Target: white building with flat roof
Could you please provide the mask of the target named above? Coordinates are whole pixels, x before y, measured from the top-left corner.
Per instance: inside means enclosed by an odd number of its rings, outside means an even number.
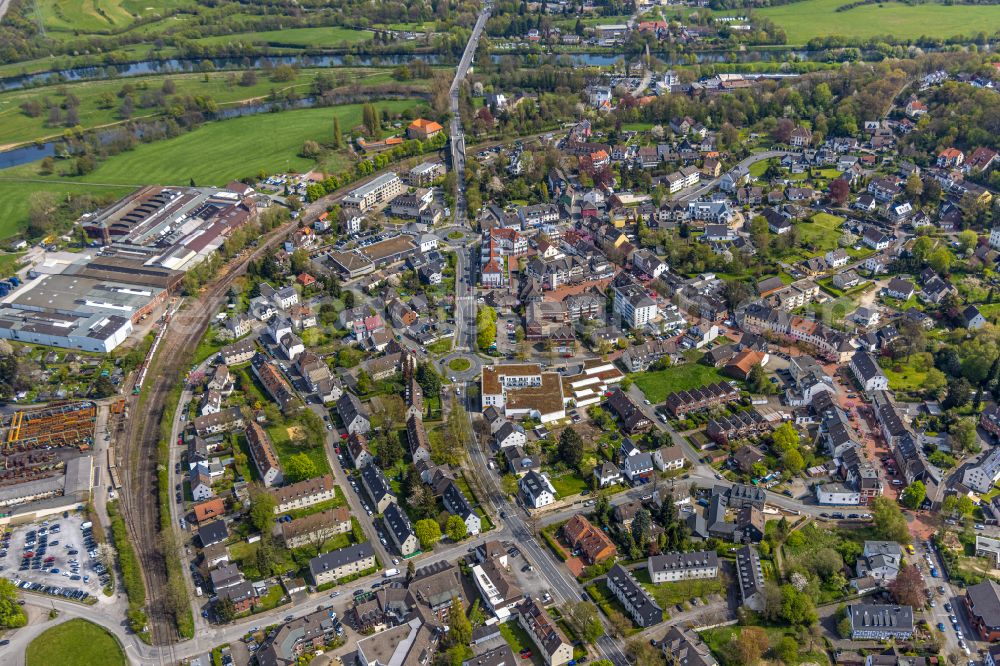
[[[359,187],[352,190],[342,199],[342,207],[349,213],[363,214],[374,208],[383,206],[395,197],[402,193],[404,187],[402,181],[396,173],[388,172],[377,177]]]

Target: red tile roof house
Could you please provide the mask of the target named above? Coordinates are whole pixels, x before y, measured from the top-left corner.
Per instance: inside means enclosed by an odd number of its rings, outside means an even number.
[[[937,166],[944,168],[961,166],[964,161],[964,154],[959,150],[953,147],[942,150],[937,157]]]

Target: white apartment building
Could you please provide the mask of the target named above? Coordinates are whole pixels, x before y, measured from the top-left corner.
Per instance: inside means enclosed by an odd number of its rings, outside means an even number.
[[[617,279],[614,288],[613,311],[619,318],[623,328],[643,328],[657,317],[657,309],[655,301],[649,296],[641,285],[633,280],[623,281],[623,284],[617,284]]]
[[[708,550],[692,552],[672,552],[648,557],[647,567],[652,583],[657,584],[692,579],[714,578],[718,576],[719,568],[718,557],[715,551]]]
[[[342,207],[349,213],[363,214],[378,206],[386,204],[395,197],[403,193],[404,186],[402,181],[395,172],[388,172],[349,192],[342,200]]]
[[[1000,478],[1000,448],[995,448],[982,458],[978,464],[965,470],[962,482],[969,488],[980,493],[987,493]]]

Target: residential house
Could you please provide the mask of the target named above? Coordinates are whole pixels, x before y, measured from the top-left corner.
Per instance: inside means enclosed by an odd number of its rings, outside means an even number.
[[[736,566],[742,604],[755,611],[762,611],[766,603],[764,578],[759,553],[753,545],[746,545],[736,552]]]
[[[562,536],[574,551],[578,551],[588,564],[598,564],[617,556],[617,548],[604,531],[592,525],[583,514],[575,514],[562,528]]]
[[[251,422],[247,428],[246,437],[251,456],[261,480],[265,487],[270,487],[282,484],[283,476],[276,451],[267,432],[257,422]]]
[[[694,579],[718,578],[719,569],[719,560],[715,551],[702,550],[690,552],[671,552],[650,556],[647,561],[647,571],[652,583],[657,584]]]
[[[367,434],[371,427],[369,418],[359,399],[352,392],[345,392],[337,402],[337,410],[345,430],[349,433],[354,433]]]
[[[643,588],[629,571],[617,564],[609,571],[606,578],[606,585],[608,589],[621,603],[637,625],[644,628],[653,626],[663,621],[663,611],[648,591]]]
[[[521,495],[527,505],[531,508],[538,509],[553,503],[557,493],[546,475],[532,470],[520,478],[518,483]]]
[[[361,481],[374,505],[376,513],[383,513],[389,505],[395,503],[397,499],[386,476],[378,465],[371,463],[362,468],[361,473]]]
[[[309,576],[313,584],[317,586],[332,582],[376,568],[376,561],[374,548],[370,542],[356,544],[325,553],[313,558],[309,562]]]
[[[851,624],[851,640],[906,640],[912,637],[914,630],[913,610],[911,606],[859,603],[846,606],[846,612]]]
[[[528,598],[517,607],[518,621],[521,627],[531,638],[539,652],[545,666],[562,666],[573,659],[573,646],[541,605],[532,598]]]
[[[274,513],[279,514],[308,507],[335,499],[336,495],[336,486],[332,475],[327,474],[322,476],[304,480],[276,488],[272,488],[267,491],[275,501]]]
[[[386,527],[392,542],[400,554],[405,557],[413,554],[419,549],[420,544],[410,519],[394,500],[382,511],[383,515],[382,522]],[[373,465],[369,465],[366,469],[376,467]]]

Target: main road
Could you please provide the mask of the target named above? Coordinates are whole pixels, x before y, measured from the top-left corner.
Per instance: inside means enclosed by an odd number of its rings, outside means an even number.
[[[527,525],[520,509],[512,504],[499,486],[496,476],[489,468],[486,452],[478,442],[472,442],[468,451],[473,468],[486,494],[487,503],[493,507],[495,520],[501,521],[528,560],[534,562],[541,577],[548,583],[552,597],[560,607],[583,599],[583,590],[579,583],[571,577],[567,569],[561,562],[557,562],[551,552],[541,547],[532,528]],[[617,666],[628,666],[629,662],[617,640],[606,633],[597,640],[596,647],[603,657],[609,659]],[[474,407],[467,389],[464,393],[468,414]]]
[[[469,225],[465,191],[466,148],[460,113],[459,98],[462,83],[469,71],[481,36],[491,12],[490,2],[485,2],[478,17],[457,68],[450,90],[450,140],[452,168],[456,176],[454,222],[456,226],[464,227]],[[475,268],[475,248],[465,244],[456,250],[457,263],[456,269],[455,322],[454,348],[461,350],[473,349],[475,330],[475,296],[472,288],[473,272]],[[466,322],[471,322],[471,326],[466,326]]]

